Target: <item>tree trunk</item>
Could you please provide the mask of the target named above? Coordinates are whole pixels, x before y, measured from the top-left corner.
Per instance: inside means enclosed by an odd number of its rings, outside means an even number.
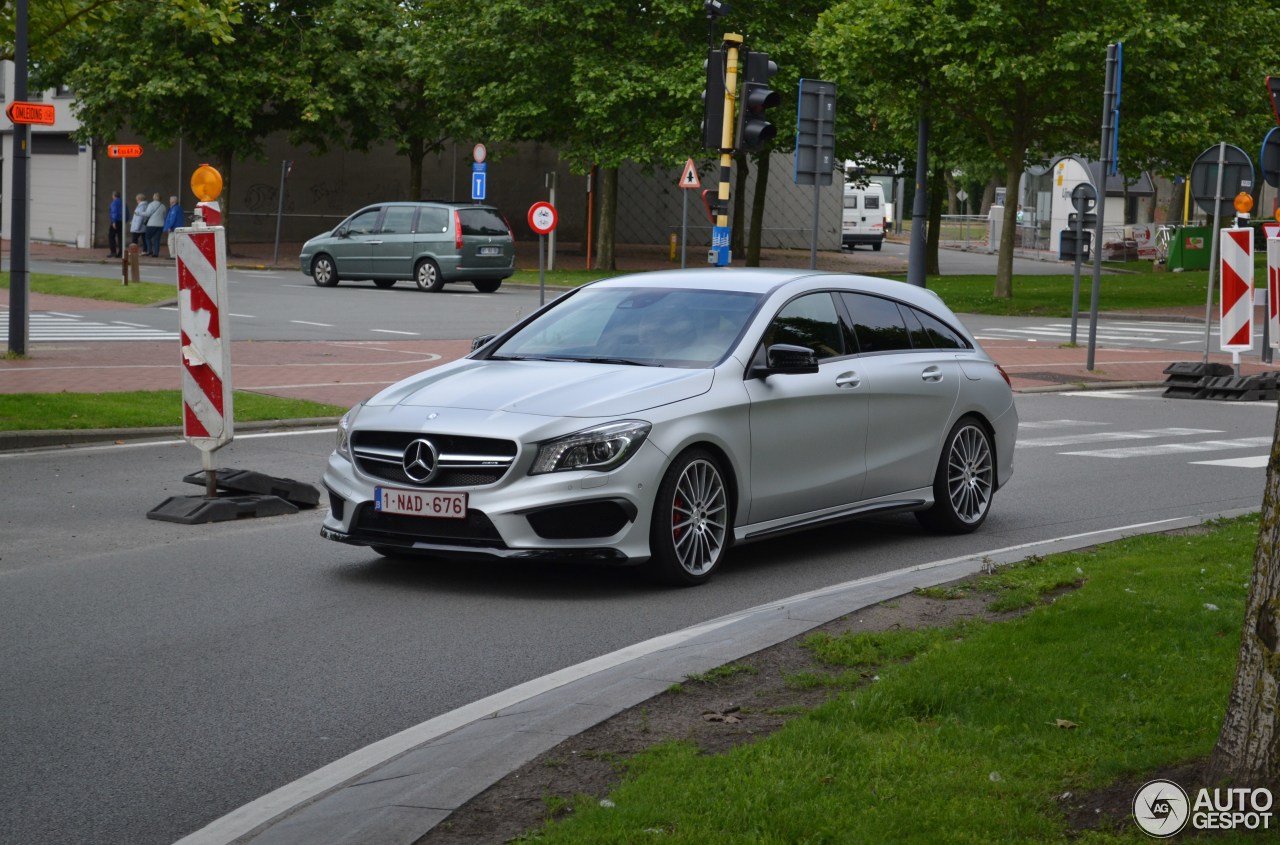
[[[987,216],[994,202],[998,185],[998,178],[993,176],[986,184],[983,194],[980,207],[980,215]]]
[[[766,151],[757,154],[757,177],[752,202],[750,229],[746,257],[746,266],[760,267],[762,226],[767,196],[767,191],[770,168],[770,153]]]
[[[957,196],[958,188],[953,174],[948,170],[944,175],[947,198],[947,214],[952,215],[956,215],[960,213],[959,206],[959,200]]]
[[[1254,556],[1254,569],[1247,600],[1237,672],[1217,744],[1210,758],[1208,776],[1210,783],[1229,781],[1241,787],[1276,787],[1280,782],[1280,418],[1279,414],[1268,465],[1261,513],[1259,536]]]
[[[1006,162],[1006,183],[1007,187],[993,296],[998,299],[1009,299],[1013,298],[1012,275],[1012,267],[1015,243],[1019,233],[1017,229],[1017,218],[1018,196],[1023,167],[1024,150],[1017,150]]]
[[[611,271],[616,269],[615,244],[618,174],[618,167],[602,167],[599,172],[599,223],[597,232],[596,249],[593,269]]]
[[[731,229],[730,250],[731,256],[744,256],[748,222],[745,212],[745,190],[749,173],[748,154],[740,151],[734,154],[734,182],[732,190],[733,206],[731,217]]]
[[[954,193],[953,180],[941,169],[935,169],[931,176],[929,190],[928,226],[926,238],[926,275],[941,276],[939,255],[941,236],[941,222],[944,197],[944,193]]]
[[[425,156],[425,141],[420,137],[416,136],[409,139],[407,156],[409,160],[409,191],[408,198],[412,201],[420,201],[424,199],[422,191],[423,175],[423,160]]]

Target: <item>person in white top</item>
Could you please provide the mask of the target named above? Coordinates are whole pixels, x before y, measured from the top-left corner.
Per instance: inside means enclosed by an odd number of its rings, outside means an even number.
[[[151,203],[146,207],[146,253],[152,257],[160,257],[160,235],[163,229],[167,209],[161,198],[160,192],[155,192]]]
[[[148,203],[144,194],[140,193],[136,195],[137,204],[130,223],[131,244],[141,244],[145,249],[145,243]]]

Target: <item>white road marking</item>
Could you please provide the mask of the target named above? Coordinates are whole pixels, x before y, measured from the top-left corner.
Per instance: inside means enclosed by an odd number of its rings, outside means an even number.
[[[371,329],[370,331],[374,332],[408,336],[420,336],[419,333],[414,332],[379,329]]]
[[[1067,446],[1116,440],[1140,440],[1164,437],[1187,436],[1206,434],[1222,433],[1222,430],[1211,430],[1188,428],[1166,428],[1134,431],[1112,431],[1029,439],[1020,439],[1016,444],[1017,448],[1054,447]]]
[[[319,327],[333,327],[333,324],[327,324],[323,323],[306,321],[296,320],[292,320],[291,323],[298,324],[314,326]]]
[[[1259,468],[1266,467],[1269,461],[1269,455],[1259,455],[1248,457],[1207,461],[1194,461],[1188,462],[1195,465],[1214,466],[1219,466],[1235,468]]]
[[[1212,440],[1193,443],[1179,443],[1085,451],[1067,452],[1061,453],[1067,455],[1118,459],[1138,457],[1150,457],[1176,454],[1227,450],[1234,449],[1252,449],[1272,445],[1272,436],[1242,438],[1231,440]]]

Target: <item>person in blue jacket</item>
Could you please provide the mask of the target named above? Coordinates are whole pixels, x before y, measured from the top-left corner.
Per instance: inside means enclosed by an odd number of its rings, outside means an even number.
[[[122,232],[124,205],[119,192],[113,190],[109,210],[109,230],[108,234],[109,250],[109,258],[122,258]]]
[[[170,259],[176,258],[175,252],[174,229],[184,226],[184,213],[178,201],[178,196],[171,196],[169,200],[169,207],[164,221],[163,230],[167,237],[167,245]]]

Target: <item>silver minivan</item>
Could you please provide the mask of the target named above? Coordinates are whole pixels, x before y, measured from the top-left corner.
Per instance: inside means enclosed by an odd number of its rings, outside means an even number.
[[[490,206],[437,202],[389,202],[363,207],[330,231],[306,241],[300,255],[300,271],[312,277],[317,286],[328,287],[344,281],[371,280],[380,288],[388,288],[401,280],[413,280],[422,291],[440,291],[446,282],[470,281],[479,292],[494,292],[515,270],[514,234],[500,211]]]

